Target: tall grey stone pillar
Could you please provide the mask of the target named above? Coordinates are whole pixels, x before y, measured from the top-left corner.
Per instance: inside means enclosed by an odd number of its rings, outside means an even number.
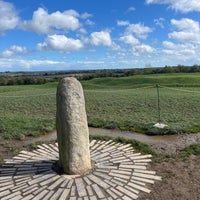
[[[85,103],[83,91],[82,87],[79,81],[74,78],[64,78],[59,82],[57,89],[57,100],[56,105],[57,103],[56,121],[57,135],[59,150],[59,162],[60,166],[66,174],[83,174],[90,170],[91,166],[89,146],[89,133],[88,129],[86,112],[85,107]]]

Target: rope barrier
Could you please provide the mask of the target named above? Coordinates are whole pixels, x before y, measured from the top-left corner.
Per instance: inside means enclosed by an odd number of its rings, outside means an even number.
[[[192,110],[196,109],[192,103],[189,104],[181,99],[183,96],[188,97],[192,96],[186,93],[193,93],[200,94],[200,90],[196,89],[196,92],[193,88],[189,89],[180,88],[163,86],[159,84],[152,84],[144,87],[140,87],[130,88],[109,88],[95,89],[85,89],[84,92],[88,92],[89,102],[92,98],[92,103],[95,102],[94,105],[98,105],[103,99],[105,102],[105,110],[109,106],[113,106],[114,109],[119,109],[118,113],[125,112],[129,115],[133,112],[135,117],[138,117],[142,123],[147,119],[152,121],[156,119],[159,124],[166,121],[172,122],[171,118],[175,121],[172,123],[179,123],[179,117],[183,115],[183,117],[187,114],[187,110],[191,109],[190,105],[193,105]],[[5,113],[8,108],[12,111],[9,106],[13,104],[14,98],[19,98],[13,106],[25,109],[23,103],[29,102],[30,99],[25,99],[22,101],[20,98],[26,98],[48,96],[53,95],[49,98],[51,106],[53,102],[55,110],[55,101],[56,93],[55,89],[49,88],[51,89],[45,90],[43,94],[41,90],[33,90],[34,92],[26,90],[26,91],[8,91],[3,91],[0,94],[0,101],[7,106],[0,108],[0,112]],[[195,106],[198,105],[198,95],[193,95],[194,101],[191,100],[191,102],[195,102]],[[184,112],[180,109],[176,111],[176,106],[180,106],[178,107],[186,105],[183,110]],[[41,102],[45,105],[46,100],[42,98]],[[183,93],[179,93],[176,98],[174,98],[178,92],[185,92]],[[98,101],[98,96],[100,96],[100,101]],[[106,97],[101,99],[101,96],[105,96]],[[167,91],[165,90],[171,90],[175,92]],[[128,121],[130,119],[126,118],[124,119]],[[32,101],[38,100],[33,98]],[[126,104],[125,107],[122,103]],[[170,121],[168,118],[170,115]],[[109,92],[111,94],[109,97]],[[106,99],[108,95],[108,100]],[[177,111],[177,117],[176,115],[175,115]],[[91,93],[94,92],[94,95]],[[110,100],[112,101],[110,104]],[[32,107],[35,105],[34,103]],[[108,111],[104,111],[105,113]],[[122,99],[119,98],[123,97]]]
[[[20,98],[33,97],[46,96],[50,95],[54,95],[57,93],[45,93],[47,94],[43,94],[29,95],[15,96],[4,96],[0,95],[0,98]]]
[[[131,91],[135,90],[139,90],[153,88],[158,87],[154,85],[151,86],[148,86],[135,88],[123,89],[117,89],[117,88],[113,90],[114,89],[109,89],[105,90],[105,89],[100,90],[102,89],[94,90],[96,89],[89,90],[85,90],[83,91],[91,92],[95,91],[96,92],[109,92],[124,91],[131,90]],[[44,94],[40,94],[30,95],[26,95],[18,96],[20,95],[10,96],[6,96],[0,95],[0,98],[19,98],[34,97],[45,96],[52,95],[56,95],[56,93],[48,93]],[[190,90],[180,89],[159,85],[159,88],[165,88],[169,90],[171,90],[183,92],[194,93],[199,93],[200,95],[200,91],[194,91]]]
[[[132,90],[130,91],[134,90],[145,89],[154,88],[154,86],[146,86],[144,87],[132,88],[124,89],[120,89],[114,88],[114,91],[113,89],[109,89],[109,87],[107,90],[101,89],[96,90],[94,89],[90,90],[89,88],[89,90],[87,89],[83,91],[91,92],[95,91],[96,92],[112,92],[119,91],[123,91]]]
[[[173,88],[164,86],[159,86],[162,88],[166,88],[166,89],[178,91],[183,92],[195,93],[199,93],[200,95],[200,91],[196,91],[188,90]]]

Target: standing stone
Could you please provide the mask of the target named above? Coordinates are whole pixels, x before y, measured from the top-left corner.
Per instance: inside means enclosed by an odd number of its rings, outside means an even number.
[[[83,174],[90,170],[91,166],[89,146],[89,133],[87,123],[87,118],[85,108],[85,103],[83,91],[82,87],[79,81],[74,78],[64,78],[59,82],[57,89],[57,110],[56,117],[57,135],[59,150],[59,164],[60,166],[66,174]]]

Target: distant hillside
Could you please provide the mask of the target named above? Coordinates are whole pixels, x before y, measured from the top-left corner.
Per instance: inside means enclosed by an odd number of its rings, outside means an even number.
[[[117,78],[111,77],[99,78],[95,78],[91,80],[86,81],[82,81],[82,84],[85,89],[92,89],[99,88],[97,89],[104,88],[116,88],[120,89],[127,88],[134,88],[146,86],[151,86],[157,84],[164,85],[162,86],[189,87],[199,87],[200,85],[200,73],[180,73],[178,74],[175,73],[171,74],[158,74],[142,75],[138,75],[126,77],[121,77]]]

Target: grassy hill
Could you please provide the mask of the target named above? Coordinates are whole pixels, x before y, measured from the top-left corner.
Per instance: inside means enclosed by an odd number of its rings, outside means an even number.
[[[140,75],[128,77],[114,78],[97,78],[90,80],[81,82],[83,86],[85,95],[88,122],[90,126],[109,128],[119,128],[124,130],[128,130],[144,132],[150,134],[162,134],[190,132],[196,132],[200,131],[200,73],[192,74],[172,74],[150,75]],[[27,135],[32,135],[36,136],[49,131],[55,128],[56,102],[56,89],[57,83],[48,83],[42,85],[0,86],[0,136],[8,138],[22,138]],[[155,129],[152,125],[158,122],[157,91],[155,87],[156,82],[163,86],[160,89],[160,95],[161,121],[169,126],[165,129]]]
[[[96,78],[92,79],[88,81],[83,81],[82,83],[84,88],[89,89],[94,89],[115,88],[131,88],[142,87],[152,85],[159,83],[160,85],[174,87],[200,87],[200,73],[181,73],[177,74],[163,74],[143,75],[139,75],[126,77],[112,78],[114,77]]]

